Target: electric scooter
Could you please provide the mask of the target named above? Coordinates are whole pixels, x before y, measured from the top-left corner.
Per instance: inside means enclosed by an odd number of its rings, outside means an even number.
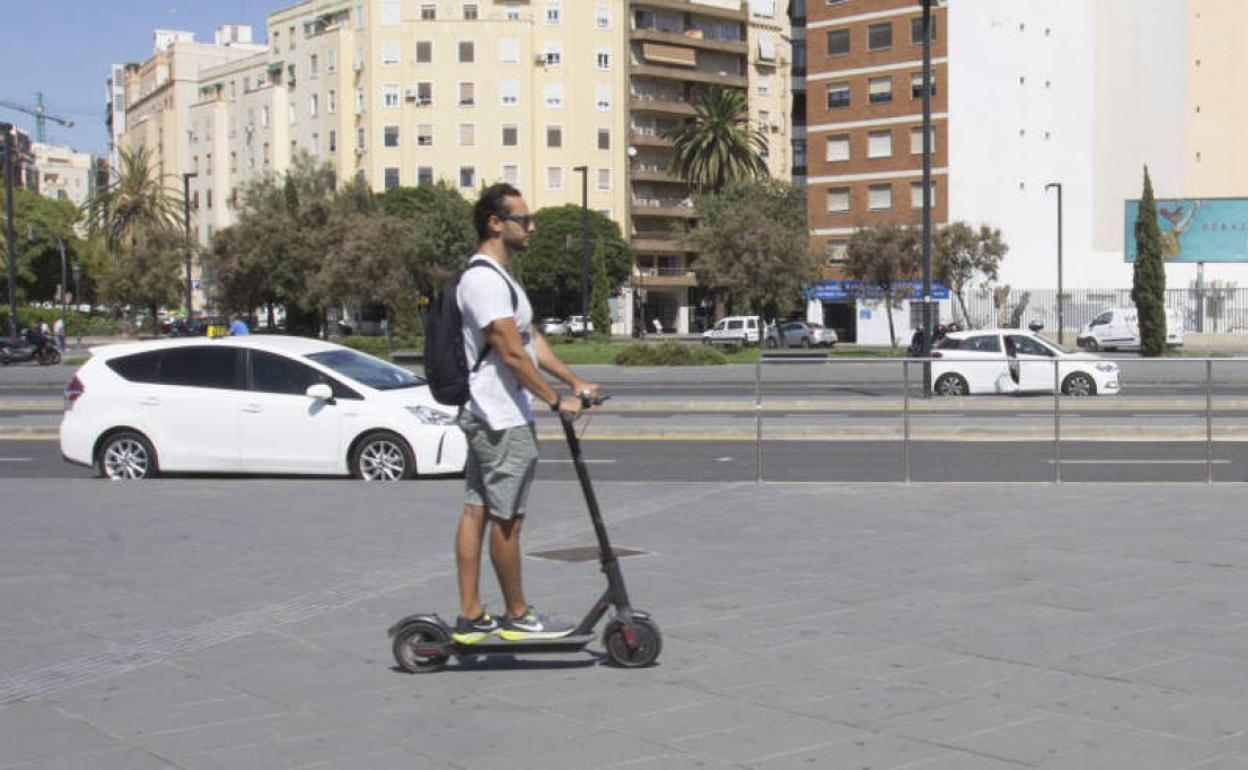
[[[388,630],[395,659],[400,667],[411,673],[426,673],[442,669],[452,655],[469,656],[498,654],[567,653],[583,650],[593,639],[595,626],[613,606],[616,615],[607,623],[602,635],[602,643],[609,660],[619,667],[636,668],[652,665],[660,654],[662,643],[660,630],[648,613],[631,607],[619,563],[612,550],[572,422],[561,415],[560,419],[597,538],[602,572],[606,575],[607,588],[570,635],[562,638],[510,641],[492,636],[473,644],[461,644],[452,640],[452,630],[437,614],[417,614],[403,618]],[[602,395],[594,401],[585,393],[581,398],[586,407],[600,404],[608,398]]]

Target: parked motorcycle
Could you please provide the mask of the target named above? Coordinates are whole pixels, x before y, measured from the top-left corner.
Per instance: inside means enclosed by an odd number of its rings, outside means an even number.
[[[51,365],[60,363],[62,358],[60,350],[53,344],[51,338],[36,331],[28,330],[23,330],[21,336],[0,338],[0,364],[7,366],[8,364],[34,361],[42,365]]]

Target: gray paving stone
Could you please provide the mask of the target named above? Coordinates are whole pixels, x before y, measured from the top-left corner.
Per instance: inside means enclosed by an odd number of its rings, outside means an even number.
[[[23,763],[16,765],[1,764],[4,760],[0,760],[0,767],[18,770],[170,770],[176,767],[173,763],[143,750],[130,747],[119,748],[68,756],[59,756],[53,759]]]
[[[869,738],[870,734],[855,728],[832,722],[782,714],[760,722],[671,741],[673,746],[720,761],[728,762],[751,763],[788,753],[812,749],[840,741]]]
[[[1173,770],[1191,768],[1226,756],[1229,752],[1206,744],[1139,731],[1131,731],[1100,742],[1096,746],[1078,749],[1061,754],[1042,765],[1047,770],[1086,770],[1090,768],[1101,770]]]
[[[1031,765],[1040,765],[1064,753],[1091,748],[1126,734],[1128,728],[1104,722],[1061,715],[1046,715],[1038,712],[1032,718],[950,738],[947,743],[977,753]]]
[[[864,726],[873,731],[937,743],[962,745],[956,740],[960,736],[990,730],[1032,719],[1036,712],[1031,709],[1009,705],[993,699],[981,697],[974,697],[905,714],[891,715],[868,723]]]
[[[866,735],[848,740],[806,748],[802,748],[749,763],[750,767],[766,770],[779,770],[784,768],[839,767],[848,768],[870,768],[874,770],[908,767],[926,759],[946,758],[951,759],[960,757],[962,753],[931,744],[890,736]]]
[[[801,704],[795,710],[807,715],[856,726],[865,726],[882,719],[967,700],[966,696],[948,694],[933,690],[897,684],[884,684],[861,690],[839,694]]]

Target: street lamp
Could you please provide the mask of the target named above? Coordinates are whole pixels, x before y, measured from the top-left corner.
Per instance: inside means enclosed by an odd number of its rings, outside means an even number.
[[[1056,303],[1058,323],[1058,344],[1064,344],[1063,288],[1062,263],[1062,251],[1063,247],[1062,226],[1063,207],[1062,202],[1062,183],[1053,182],[1045,185],[1045,191],[1055,187],[1057,191],[1057,296]]]
[[[3,133],[3,169],[6,198],[8,271],[9,336],[17,337],[16,268],[13,199],[13,126],[9,123],[0,123],[0,133]]]
[[[74,264],[72,269],[75,285],[75,295],[76,301],[80,306],[82,302],[81,296],[80,283],[82,268],[80,264]],[[76,345],[80,350],[82,345],[81,338],[81,311],[76,307],[75,319],[76,319],[75,329],[76,335]]]
[[[189,328],[192,319],[193,293],[192,270],[192,239],[190,223],[190,180],[197,177],[197,173],[189,172],[182,175],[184,184],[184,226],[187,239],[186,270],[186,297],[187,315],[186,322]]]
[[[582,175],[581,236],[582,290],[582,333],[584,342],[589,340],[589,279],[588,256],[588,215],[587,194],[588,166],[577,166],[572,169]]]
[[[929,357],[934,333],[931,303],[932,219],[931,212],[931,123],[932,119],[931,108],[932,79],[931,68],[931,16],[933,0],[919,0],[922,6],[922,32],[923,48],[922,61],[923,95],[922,103],[923,115],[922,193],[923,199],[922,242],[923,294],[923,357]],[[931,394],[931,361],[925,361],[923,366],[924,398]]]

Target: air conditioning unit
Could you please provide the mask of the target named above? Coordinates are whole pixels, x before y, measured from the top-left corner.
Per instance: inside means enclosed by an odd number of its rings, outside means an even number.
[[[366,149],[362,147],[355,147],[355,154],[360,157],[366,153]]]
[[[409,88],[404,90],[404,95],[405,99],[409,101],[414,101],[419,99],[419,92],[417,88]]]
[[[364,62],[361,60],[356,60],[353,64],[353,70],[358,73],[364,69]]]

